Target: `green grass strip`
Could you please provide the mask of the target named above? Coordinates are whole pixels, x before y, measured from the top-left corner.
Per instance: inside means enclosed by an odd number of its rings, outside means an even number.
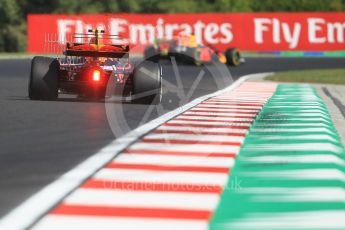
[[[345,69],[328,69],[326,70],[315,70],[295,71],[279,72],[265,78],[265,80],[268,80],[282,82],[290,82],[313,83],[336,84],[345,84]]]

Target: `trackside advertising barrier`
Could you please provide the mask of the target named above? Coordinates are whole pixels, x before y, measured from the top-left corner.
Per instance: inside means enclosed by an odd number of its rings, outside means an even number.
[[[147,44],[151,44],[155,38],[163,38],[170,39],[179,33],[194,34],[198,42],[210,45],[222,51],[229,47],[237,47],[242,50],[251,51],[334,51],[345,50],[345,13],[238,13],[234,14],[224,13],[204,13],[200,14],[107,14],[85,15],[50,15],[34,14],[28,15],[28,51],[32,53],[40,53],[45,52],[44,47],[45,39],[49,33],[51,38],[55,38],[62,44],[74,33],[86,33],[89,28],[104,28],[109,34],[116,34],[126,39],[141,52]]]

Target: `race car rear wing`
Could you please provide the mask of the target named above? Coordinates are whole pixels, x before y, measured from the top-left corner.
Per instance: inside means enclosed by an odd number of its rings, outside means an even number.
[[[99,51],[90,51],[72,50],[66,50],[64,53],[64,55],[69,56],[74,56],[91,57],[102,57],[117,58],[121,58],[125,56],[129,52],[117,52]]]
[[[116,58],[120,58],[124,56],[129,53],[129,45],[97,45],[93,44],[77,43],[67,43],[66,45],[66,49],[63,53],[64,55],[69,56],[73,56],[94,57],[105,57]]]
[[[66,47],[64,54],[68,56],[80,56],[99,57],[103,57],[120,58],[128,54],[129,50],[129,44],[119,38],[119,36],[117,35],[104,34],[104,30],[94,29],[90,29],[87,34],[79,33],[74,34],[74,40],[82,42],[73,42],[71,43],[67,42]]]
[[[88,31],[88,33],[76,33],[69,36],[59,36],[56,34],[45,34],[45,39],[44,48],[45,52],[53,54],[57,56],[62,55],[70,56],[93,57],[102,57],[117,58],[121,58],[129,54],[129,44],[127,40],[121,38],[117,35],[106,34],[103,30],[93,29]],[[94,46],[92,47],[86,47],[88,46]]]

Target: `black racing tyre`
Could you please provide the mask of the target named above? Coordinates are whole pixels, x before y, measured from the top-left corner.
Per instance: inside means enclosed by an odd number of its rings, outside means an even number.
[[[241,56],[239,51],[235,48],[230,48],[226,50],[225,55],[227,64],[231,66],[239,66],[241,63]]]
[[[53,58],[37,56],[32,59],[31,66],[30,78],[29,83],[29,98],[33,100],[56,100],[58,96],[58,90],[59,70],[60,66],[58,59]]]
[[[161,71],[161,67],[159,64],[148,61],[144,61],[134,68],[133,75],[133,90],[134,98],[133,102],[141,104],[160,104],[162,97],[162,86]]]
[[[159,61],[159,54],[153,46],[149,46],[145,48],[144,53],[144,59],[148,61],[156,62]]]

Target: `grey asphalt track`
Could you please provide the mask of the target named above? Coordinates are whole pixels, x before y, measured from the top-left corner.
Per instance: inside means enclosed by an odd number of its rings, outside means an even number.
[[[52,102],[46,101],[30,101],[27,96],[27,89],[30,66],[30,59],[10,60],[1,59],[0,64],[0,212],[0,217],[4,215],[32,195],[70,169],[96,152],[115,138],[114,133],[119,136],[141,124],[145,112],[153,106],[131,104],[95,102],[84,101],[76,98],[64,96],[57,101]],[[146,120],[152,119],[194,98],[217,90],[230,84],[241,76],[252,73],[292,70],[323,68],[345,68],[345,58],[247,58],[247,62],[243,66],[230,69],[232,78],[222,73],[217,73],[218,69],[213,66],[200,67],[190,66],[178,66],[178,70],[181,77],[182,87],[178,83],[174,67],[167,63],[163,63],[163,74],[166,84],[167,92],[157,113],[155,108]],[[107,117],[105,104],[122,114],[126,122],[120,123],[124,126],[111,129]],[[206,71],[196,88],[188,98],[182,96],[189,92],[201,70]]]

